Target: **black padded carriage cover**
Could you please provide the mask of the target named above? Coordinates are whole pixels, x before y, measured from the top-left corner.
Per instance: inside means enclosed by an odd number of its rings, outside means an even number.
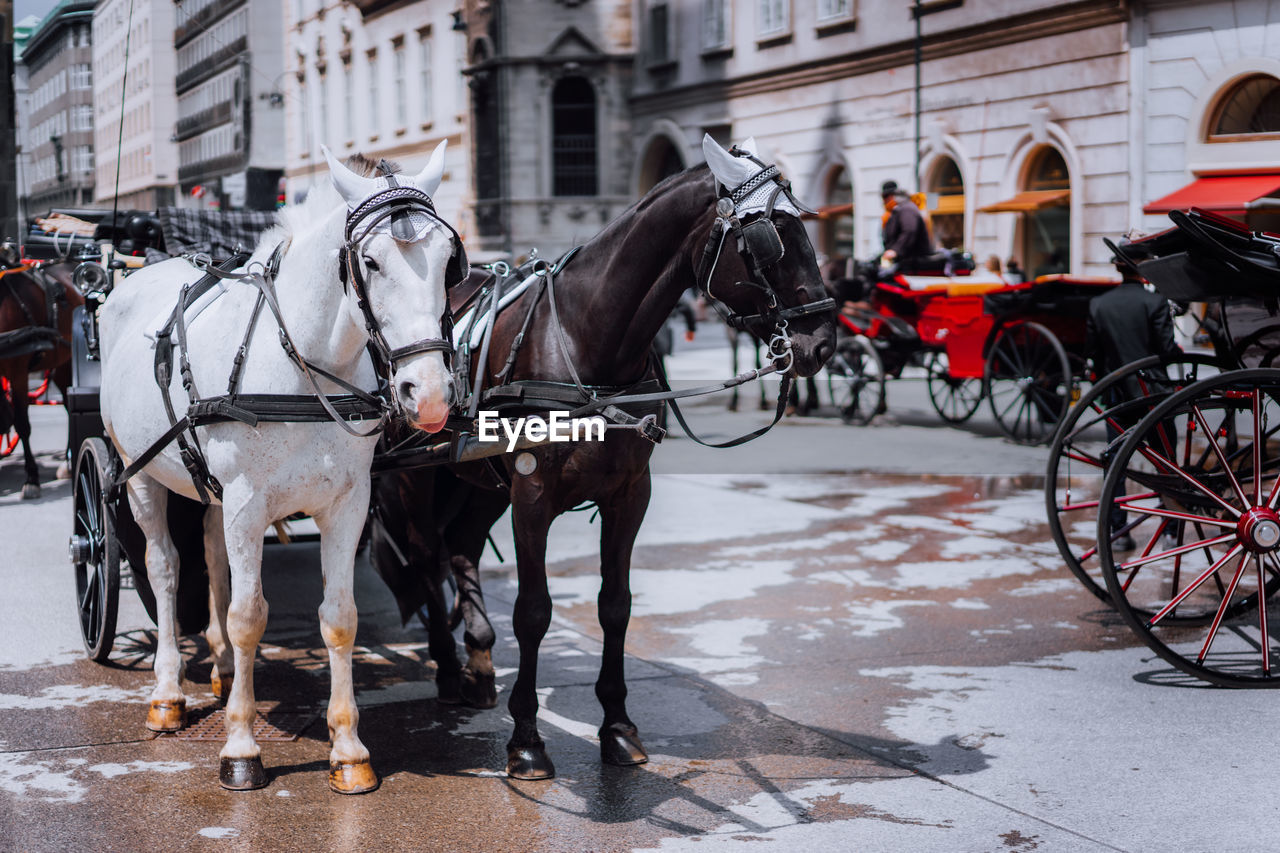
[[[157,210],[163,232],[166,253],[171,256],[192,253],[205,253],[216,261],[230,257],[239,247],[249,251],[255,247],[262,232],[275,225],[277,221],[275,211],[228,211],[198,210],[169,207]]]
[[[1030,287],[989,293],[983,297],[985,313],[998,317],[1012,317],[1035,314],[1082,319],[1087,319],[1089,310],[1089,301],[1107,291],[1103,287],[1054,280],[1032,284]]]

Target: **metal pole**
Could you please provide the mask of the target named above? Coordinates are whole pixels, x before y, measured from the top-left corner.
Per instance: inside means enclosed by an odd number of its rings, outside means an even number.
[[[914,94],[914,166],[915,188],[918,193],[921,189],[920,178],[921,118],[922,109],[921,102],[922,76],[921,70],[922,62],[922,17],[921,0],[914,0],[915,33],[914,52],[914,69],[915,73]]]

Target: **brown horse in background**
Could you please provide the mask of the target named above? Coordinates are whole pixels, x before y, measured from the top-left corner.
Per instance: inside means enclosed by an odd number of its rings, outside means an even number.
[[[21,441],[26,477],[22,492],[23,500],[40,497],[39,472],[30,443],[28,380],[30,373],[49,371],[51,380],[64,392],[70,381],[71,332],[73,310],[85,301],[72,281],[73,261],[58,261],[34,265],[19,265],[0,270],[0,376],[7,380],[11,399],[0,398],[0,427],[10,421]]]

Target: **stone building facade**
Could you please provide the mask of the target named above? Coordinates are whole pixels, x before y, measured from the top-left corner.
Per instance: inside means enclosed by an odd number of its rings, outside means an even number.
[[[185,0],[177,5],[173,41],[175,52],[177,115],[173,134],[177,141],[180,202],[185,206],[267,210],[275,207],[285,162],[283,91],[283,8],[277,0]]]
[[[69,208],[89,206],[94,198],[94,120],[91,81],[91,23],[94,3],[85,2],[62,2],[52,10],[25,42],[20,63],[26,68],[26,132],[22,147],[27,157],[27,195],[23,206],[32,215],[57,207]]]
[[[445,0],[412,0],[408,2],[369,0],[341,3],[330,0],[290,0],[285,9],[285,71],[283,82],[287,156],[286,182],[290,201],[302,197],[315,182],[328,179],[321,144],[341,159],[355,153],[399,163],[404,172],[419,172],[440,140],[448,139],[445,176],[435,198],[436,209],[472,243],[470,162],[465,79],[461,72],[464,61],[465,35],[456,28],[456,3]]]
[[[630,173],[635,154],[630,96],[634,58],[632,3],[616,1],[498,2],[494,0],[468,0],[462,9],[469,43],[467,72],[471,94],[476,227],[475,253],[519,255],[538,247],[545,256],[586,240],[635,200]]]
[[[174,31],[174,3],[169,0],[104,0],[94,7],[92,79],[95,138],[95,206],[111,208],[118,188],[120,209],[151,209],[175,204],[178,167],[174,122],[176,117]]]

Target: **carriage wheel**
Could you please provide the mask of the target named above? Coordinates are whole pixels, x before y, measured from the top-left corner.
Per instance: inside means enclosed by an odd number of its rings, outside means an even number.
[[[1169,358],[1153,356],[1128,364],[1097,381],[1072,408],[1055,433],[1046,474],[1045,495],[1049,529],[1067,567],[1091,593],[1109,604],[1111,600],[1098,558],[1097,539],[1098,496],[1107,468],[1105,461],[1108,444],[1113,451],[1120,445],[1116,438],[1135,424],[1168,395],[1216,371],[1217,360],[1211,355],[1187,354]],[[1113,552],[1117,542],[1133,535],[1122,525],[1110,531]]]
[[[883,364],[873,344],[864,336],[856,335],[843,339],[827,365],[828,387],[832,402],[846,424],[865,425],[877,414],[885,411],[885,374]]]
[[[1280,652],[1280,638],[1273,637],[1268,625],[1280,625],[1280,607],[1269,599],[1280,586],[1280,405],[1280,369],[1248,369],[1208,378],[1171,395],[1128,432],[1102,488],[1099,557],[1111,596],[1123,618],[1155,653],[1181,671],[1221,686],[1280,686],[1280,672],[1273,676],[1271,660]],[[1107,536],[1105,520],[1112,507],[1121,507],[1135,520],[1134,535],[1140,550],[1128,555],[1115,555]]]
[[[1024,322],[1004,327],[991,345],[985,368],[984,380],[992,413],[1002,432],[1016,443],[1033,445],[1047,442],[1069,407],[1072,377],[1065,349],[1049,329],[1035,322]]]
[[[928,391],[931,403],[943,420],[952,424],[959,424],[968,420],[978,408],[982,399],[982,380],[978,378],[953,378],[949,371],[949,360],[945,353],[933,352],[929,356],[925,366]]]
[[[76,459],[73,484],[74,516],[69,552],[74,569],[80,626],[87,654],[93,661],[102,662],[107,659],[114,641],[119,591],[119,545],[116,538],[114,508],[107,498],[106,487],[110,480],[110,454],[104,441],[98,437],[84,440]]]

